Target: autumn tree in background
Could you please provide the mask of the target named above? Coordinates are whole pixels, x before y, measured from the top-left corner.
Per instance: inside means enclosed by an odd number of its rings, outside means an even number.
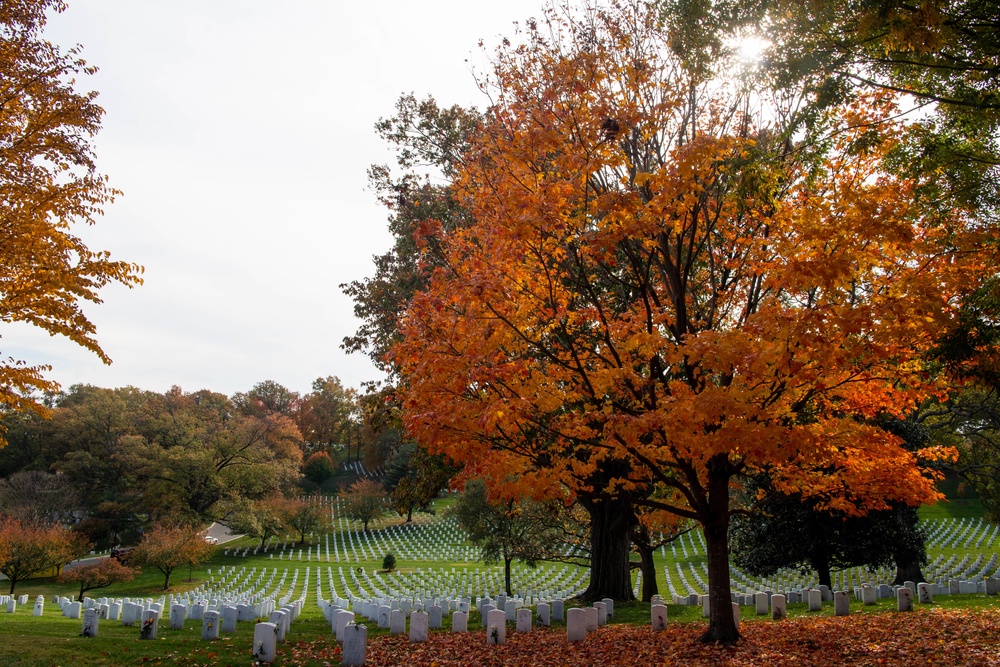
[[[54,474],[39,470],[25,470],[16,472],[5,478],[0,478],[0,514],[17,517],[30,523],[58,522],[70,516],[79,506],[79,499],[64,478]]]
[[[13,595],[17,583],[56,567],[60,567],[80,554],[76,553],[67,559],[67,556],[79,543],[71,532],[61,526],[52,524],[34,524],[12,517],[0,515],[0,571],[10,582],[9,595]]]
[[[115,460],[128,465],[128,475],[138,478],[143,488],[142,499],[153,518],[187,522],[206,522],[225,517],[245,499],[254,500],[291,487],[298,481],[302,458],[302,439],[293,419],[280,413],[246,414],[233,410],[233,404],[226,396],[204,390],[188,394],[175,387],[165,394],[151,396],[148,417],[116,445]]]
[[[359,425],[359,411],[357,391],[349,387],[344,387],[339,378],[335,376],[315,379],[312,384],[312,391],[302,400],[298,420],[304,439],[314,445],[357,444]]]
[[[280,515],[285,525],[299,534],[298,546],[304,544],[307,534],[318,531],[324,527],[323,516],[319,507],[315,504],[307,500],[295,499],[285,499],[280,505]]]
[[[386,470],[383,480],[383,485],[390,493],[390,505],[401,516],[406,516],[406,522],[411,523],[413,510],[428,506],[445,489],[456,468],[447,464],[443,457],[429,454],[426,450],[415,443],[408,440],[399,443],[386,465]]]
[[[381,519],[388,512],[384,487],[378,482],[371,479],[359,479],[341,493],[342,500],[346,503],[344,511],[348,517],[363,524],[363,528],[366,533],[371,522]]]
[[[132,287],[141,283],[141,266],[111,259],[109,252],[91,250],[73,231],[75,225],[93,225],[118,193],[108,185],[107,178],[98,172],[92,143],[104,113],[93,92],[80,93],[74,89],[80,80],[97,71],[80,57],[79,47],[63,52],[42,36],[48,11],[62,11],[66,5],[60,0],[29,0],[0,6],[0,32],[4,46],[0,55],[0,203],[0,321],[23,322],[68,339],[96,354],[105,364],[111,361],[97,342],[95,327],[80,308],[83,302],[100,303],[99,289],[112,282]],[[21,361],[6,358],[0,365],[0,405],[6,410],[46,410],[31,394],[53,392],[58,386],[43,376],[49,366],[30,366]]]
[[[265,417],[269,415],[281,415],[293,420],[301,405],[301,398],[297,393],[272,380],[266,380],[256,383],[248,392],[237,392],[232,397],[232,401],[238,410],[247,416],[260,417]]]
[[[191,567],[208,559],[215,548],[205,540],[203,531],[192,526],[170,526],[159,524],[149,529],[130,557],[131,561],[156,568],[165,576],[163,590],[168,590],[172,572],[177,568],[186,565]]]
[[[303,475],[312,482],[318,485],[329,479],[336,471],[336,467],[331,458],[326,452],[321,451],[311,454],[303,465]]]
[[[663,510],[644,507],[636,507],[636,519],[630,535],[631,548],[639,557],[639,563],[632,566],[642,573],[642,584],[639,598],[644,602],[648,602],[659,593],[656,577],[655,552],[693,529],[695,525],[692,521]]]
[[[241,507],[233,512],[226,522],[231,532],[243,535],[260,540],[260,549],[264,548],[268,539],[279,535],[286,528],[284,512],[285,500],[279,496],[272,496],[261,500],[247,502],[245,506]]]
[[[408,431],[432,452],[446,454],[509,498],[560,492],[583,504],[591,515],[592,573],[586,597],[629,598],[628,537],[637,504],[701,523],[707,543],[710,618],[704,641],[734,642],[739,636],[731,611],[727,533],[734,508],[732,487],[746,476],[766,471],[777,490],[815,499],[819,508],[857,515],[898,503],[911,506],[940,497],[900,438],[871,423],[883,413],[901,418],[946,387],[925,361],[939,334],[953,322],[963,295],[983,282],[985,267],[997,265],[993,232],[960,207],[941,210],[920,197],[937,175],[902,176],[887,167],[909,133],[890,95],[871,95],[824,112],[825,141],[801,146],[781,123],[785,109],[759,109],[739,86],[689,66],[645,4],[624,2],[605,9],[555,11],[527,27],[520,44],[500,47],[492,76],[483,83],[494,102],[455,177],[455,193],[476,222],[448,233],[427,224],[427,244],[442,248],[445,259],[399,320],[403,340],[394,350],[402,381],[400,395]],[[921,451],[925,461],[951,452]]]
[[[129,387],[110,389],[76,384],[51,401],[51,420],[39,420],[7,416],[13,440],[0,453],[12,452],[11,462],[19,460],[24,467],[10,470],[7,481],[0,483],[0,505],[7,511],[52,519],[71,511],[86,513],[79,528],[103,548],[136,541],[139,527],[146,521],[202,523],[226,519],[248,503],[293,490],[301,477],[302,437],[292,419],[280,414],[247,417],[225,395],[205,390],[187,393],[177,386],[161,394]]]
[[[516,502],[510,499],[490,498],[485,484],[480,480],[470,480],[448,511],[456,518],[457,525],[467,533],[468,540],[480,548],[482,561],[487,564],[503,563],[506,595],[512,595],[511,576],[511,565],[514,560],[519,560],[533,568],[539,561],[557,558],[565,548],[562,517],[558,508],[549,503],[541,503],[526,499]]]
[[[116,583],[122,583],[132,581],[139,570],[122,564],[114,557],[101,558],[95,562],[80,565],[61,574],[57,580],[61,583],[78,583],[80,588],[77,600],[82,602],[87,591],[108,587]]]

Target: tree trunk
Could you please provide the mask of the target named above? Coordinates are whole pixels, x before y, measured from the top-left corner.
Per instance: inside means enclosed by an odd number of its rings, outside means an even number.
[[[732,609],[728,541],[729,515],[729,482],[731,474],[725,455],[718,455],[709,461],[707,512],[701,517],[706,543],[710,609],[709,627],[699,641],[732,644],[740,639]]]
[[[165,575],[165,582],[163,588],[164,591],[168,590],[169,586],[170,576],[171,576],[172,568],[167,570],[163,570]]]
[[[635,518],[631,501],[625,499],[605,500],[581,499],[581,503],[590,515],[591,534],[590,563],[590,581],[588,587],[579,597],[588,601],[610,598],[616,601],[629,601],[634,599],[631,584],[629,554],[630,531]]]
[[[14,595],[15,587],[17,579],[10,579],[10,584],[9,595],[12,596]]]
[[[411,523],[412,521],[412,517],[413,507],[412,505],[408,507],[407,514],[406,523]]]
[[[824,585],[832,590],[832,580],[829,563],[829,559],[825,553],[814,553],[813,557],[811,560],[811,565],[816,572],[818,577],[819,585]]]
[[[654,555],[655,549],[646,545],[639,545],[638,549],[640,557],[640,571],[642,574],[642,585],[641,596],[643,602],[650,602],[653,596],[658,595],[658,588],[656,580],[656,572],[654,560]]]
[[[892,584],[902,586],[907,581],[912,581],[916,583],[926,582],[926,579],[923,574],[919,562],[901,563],[897,562],[896,575]]]
[[[505,569],[505,591],[507,596],[512,596],[511,587],[511,569],[512,557],[505,557],[504,561]]]

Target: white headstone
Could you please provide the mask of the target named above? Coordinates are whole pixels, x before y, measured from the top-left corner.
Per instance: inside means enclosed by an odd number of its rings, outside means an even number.
[[[458,611],[452,613],[451,620],[451,631],[454,633],[463,633],[467,632],[468,618],[468,612]]]
[[[653,631],[661,631],[666,629],[667,623],[668,611],[666,606],[661,604],[655,604],[651,606],[651,623]]]
[[[546,627],[550,625],[550,605],[547,603],[539,603],[536,608],[538,619],[538,626],[546,626]]]
[[[570,642],[582,641],[586,638],[587,630],[587,625],[586,610],[574,607],[567,610],[567,640]]]
[[[186,616],[186,606],[179,604],[173,604],[170,608],[170,629],[183,629]]]
[[[275,626],[276,641],[280,642],[284,641],[287,627],[286,624],[288,613],[283,610],[274,610],[269,615],[268,621]]]
[[[587,632],[591,632],[596,631],[599,626],[598,618],[599,614],[597,607],[584,608],[585,614],[586,628]]]
[[[359,625],[352,623],[345,626],[344,639],[344,644],[342,654],[342,667],[361,667],[365,664],[366,658],[366,647],[367,627],[364,625]]]
[[[410,617],[410,633],[409,638],[411,642],[426,642],[428,637],[429,621],[429,614],[426,612],[418,611],[412,613]]]
[[[532,629],[532,612],[530,608],[522,608],[517,610],[516,615],[516,632],[530,632]]]
[[[354,622],[355,614],[349,611],[341,610],[336,612],[334,618],[336,638],[338,642],[344,642],[345,630],[347,625]]]
[[[877,603],[877,590],[871,585],[866,584],[862,586],[861,591],[862,603],[867,606],[874,605]]]
[[[255,624],[254,632],[252,657],[259,663],[269,664],[274,662],[276,655],[276,650],[278,627],[273,623],[265,622]]]
[[[846,591],[834,591],[834,598],[835,616],[848,616],[850,613],[850,594]]]
[[[506,611],[495,609],[489,611],[487,617],[487,644],[505,644],[506,620]]]
[[[438,629],[442,627],[442,622],[444,610],[440,605],[431,605],[428,610],[429,624],[429,628],[434,629]]]
[[[150,609],[143,611],[141,615],[140,636],[140,640],[155,640],[157,635],[157,630],[159,615],[156,610]]]
[[[219,638],[220,626],[220,616],[219,612],[212,610],[208,610],[202,616],[202,640],[215,640]]]
[[[237,608],[232,606],[227,605],[222,607],[222,624],[221,631],[225,633],[236,632],[238,613]]]
[[[83,617],[82,631],[81,634],[85,637],[98,637],[99,623],[100,620],[98,611],[92,608],[84,610]]]
[[[931,584],[927,583],[919,583],[917,589],[918,597],[920,604],[929,604],[933,603],[933,593]]]
[[[492,604],[483,603],[481,611],[481,618],[482,624],[484,628],[488,626],[488,616],[490,612],[496,609]]]
[[[406,629],[406,614],[404,610],[398,609],[391,609],[390,614],[390,622],[389,629],[391,635],[404,634]]]
[[[787,617],[786,597],[780,594],[770,595],[771,614],[772,620],[781,620]]]
[[[755,603],[755,610],[757,615],[765,615],[768,613],[769,601],[767,593],[763,592],[757,592],[754,597]]]
[[[901,612],[908,612],[913,611],[913,592],[906,586],[897,589],[897,610]]]
[[[553,621],[559,622],[564,620],[564,601],[561,599],[555,599],[551,601],[551,616]]]
[[[810,589],[808,593],[808,598],[809,612],[822,610],[822,592],[817,589]]]

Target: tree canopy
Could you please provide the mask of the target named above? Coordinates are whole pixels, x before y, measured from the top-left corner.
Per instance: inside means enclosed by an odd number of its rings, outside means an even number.
[[[60,0],[33,0],[26,2],[5,2],[0,9],[0,34],[4,45],[0,52],[0,238],[0,322],[23,322],[70,340],[94,353],[105,363],[112,361],[97,342],[95,327],[80,307],[85,302],[100,303],[99,290],[110,282],[132,287],[141,283],[142,266],[112,259],[108,251],[90,249],[74,230],[77,225],[93,225],[119,193],[98,170],[92,142],[105,111],[96,103],[97,93],[76,91],[79,81],[97,71],[80,57],[79,47],[63,52],[42,36],[48,11],[62,11],[66,5]],[[32,394],[56,391],[57,385],[43,376],[49,366],[33,366],[6,356],[0,365],[0,407],[5,409],[46,411]]]
[[[666,510],[702,523],[707,540],[712,614],[705,640],[734,641],[738,635],[731,616],[727,545],[732,483],[743,475],[766,470],[778,490],[814,498],[822,508],[854,513],[934,500],[939,496],[898,437],[869,422],[882,413],[902,417],[945,386],[923,363],[938,336],[957,316],[960,301],[996,262],[993,232],[960,207],[942,210],[919,196],[936,178],[934,173],[902,174],[888,166],[913,128],[900,119],[894,97],[882,91],[822,110],[824,141],[800,146],[781,113],[765,113],[734,83],[705,79],[676,56],[653,13],[639,3],[548,15],[545,22],[529,23],[518,43],[499,48],[490,77],[482,83],[494,101],[456,172],[454,191],[475,222],[462,229],[427,228],[444,259],[400,319],[402,341],[394,348],[407,427],[430,451],[444,453],[514,496],[558,488],[592,506],[620,501]],[[951,454],[926,450],[925,458]]]

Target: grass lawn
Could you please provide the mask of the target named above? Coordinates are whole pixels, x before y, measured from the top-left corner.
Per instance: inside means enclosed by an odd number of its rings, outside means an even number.
[[[808,612],[805,604],[788,605],[789,619],[779,622],[755,614],[752,606],[741,609],[743,640],[736,648],[706,647],[696,641],[705,624],[700,607],[668,605],[670,622],[667,633],[653,633],[649,627],[650,605],[639,602],[617,603],[613,622],[579,644],[567,644],[564,625],[518,637],[510,626],[506,646],[487,648],[478,613],[471,614],[467,636],[433,630],[428,643],[416,646],[369,623],[369,664],[508,665],[562,664],[575,665],[725,665],[732,667],[773,664],[820,665],[1000,665],[995,646],[1000,630],[1000,596],[938,596],[933,605],[919,605],[913,614],[899,614],[888,599],[871,608],[852,601],[851,617],[834,618],[831,603],[820,612]],[[182,630],[170,630],[167,612],[159,624],[158,640],[140,641],[138,626],[123,627],[120,621],[102,621],[97,638],[81,637],[82,620],[65,619],[51,600],[52,595],[75,596],[74,587],[41,579],[18,583],[16,593],[29,595],[29,604],[19,606],[15,614],[0,613],[0,667],[74,667],[152,665],[251,665],[252,622],[239,622],[237,631],[212,642],[201,641],[201,621],[188,620]],[[338,577],[340,567],[346,572],[363,568],[370,576],[381,564],[384,546],[406,540],[404,551],[432,553],[435,539],[447,540],[441,514],[417,516],[419,528],[382,527],[367,540],[351,525],[335,522],[330,533],[312,537],[312,561],[298,560],[298,548],[286,550],[280,561],[273,549],[253,556],[254,543],[245,539],[218,549],[212,560],[194,571],[190,582],[186,568],[172,573],[170,593],[179,593],[220,580],[219,568],[288,573],[280,594],[306,598],[302,615],[293,623],[287,640],[279,645],[277,665],[339,665],[341,653],[317,604],[317,584],[326,598],[331,598],[327,573],[333,574],[336,594],[346,596]],[[499,576],[499,568],[453,557],[463,545],[445,545],[452,555],[446,560],[398,559],[400,573],[447,574],[453,568]],[[160,597],[164,575],[150,569],[132,582],[89,592],[88,597]],[[921,517],[936,525],[956,519],[977,519],[983,515],[978,501],[964,500],[921,510]],[[686,542],[690,551],[675,558],[669,547],[656,555],[660,593],[669,598],[662,570],[704,562],[693,539]],[[967,548],[961,544],[934,549],[931,556],[988,557],[994,550]],[[337,543],[336,558],[316,560],[315,548]],[[44,595],[45,611],[41,618],[31,616],[36,595]],[[227,582],[243,581],[247,576],[226,573]],[[247,556],[234,554],[236,545],[251,549]],[[291,588],[292,574],[300,573],[295,587]]]

